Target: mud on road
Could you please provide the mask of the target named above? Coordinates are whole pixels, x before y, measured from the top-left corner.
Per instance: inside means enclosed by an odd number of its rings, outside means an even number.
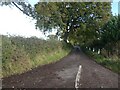
[[[70,54],[63,58],[59,61],[55,63],[38,67],[33,69],[33,70],[27,72],[19,75],[14,75],[9,77],[3,78],[2,85],[3,88],[75,88],[75,81],[79,66],[80,65],[82,65],[81,78],[80,76],[79,88],[118,88],[118,74],[115,73],[103,67],[95,62],[85,55],[82,51],[78,50],[73,50]]]

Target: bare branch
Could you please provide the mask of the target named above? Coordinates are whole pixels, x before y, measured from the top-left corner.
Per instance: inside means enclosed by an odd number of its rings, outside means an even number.
[[[23,10],[14,2],[12,2],[18,9],[28,16],[30,15]]]

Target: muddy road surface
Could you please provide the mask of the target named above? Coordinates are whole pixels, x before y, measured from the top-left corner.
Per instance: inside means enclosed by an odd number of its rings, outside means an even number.
[[[2,87],[5,88],[75,88],[75,84],[76,76],[78,72],[79,66],[80,65],[82,66],[81,71],[79,83],[79,88],[118,88],[118,74],[115,73],[111,71],[110,70],[103,67],[92,60],[84,54],[81,50],[75,49],[70,53],[70,54],[63,58],[59,61],[55,63],[38,67],[32,70],[25,73],[19,75],[15,75],[8,77],[2,79]]]

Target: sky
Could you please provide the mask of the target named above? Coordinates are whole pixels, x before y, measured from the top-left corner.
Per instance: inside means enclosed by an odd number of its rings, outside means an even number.
[[[112,7],[112,12],[114,16],[116,12],[117,15],[118,13],[118,3],[120,0],[113,0]]]
[[[35,21],[33,20],[32,22],[32,19],[23,14],[23,13],[16,8],[13,7],[11,8],[7,6],[2,6],[4,7],[0,7],[0,33],[6,35],[6,34],[15,35],[19,35],[29,37],[31,36],[44,37],[44,36],[40,31],[35,29],[35,24],[34,26]]]
[[[35,29],[35,20],[31,20],[33,19],[25,15],[19,10],[15,7],[3,6],[1,7],[0,5],[0,34],[6,35],[8,34],[13,35],[17,35],[15,36],[19,35],[21,36],[28,37],[35,36],[39,38],[43,38],[46,39],[46,36],[41,32],[39,31],[41,30]],[[114,3],[112,5],[112,12],[115,16],[115,13],[118,14],[118,1],[120,0],[114,0]],[[40,0],[28,0],[31,5],[34,6],[34,4],[35,4]],[[53,31],[51,34],[55,34]]]

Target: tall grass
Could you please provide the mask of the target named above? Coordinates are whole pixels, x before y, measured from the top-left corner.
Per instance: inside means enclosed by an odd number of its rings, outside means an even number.
[[[63,43],[57,40],[44,40],[33,37],[29,38],[20,37],[16,36],[17,37],[10,36],[12,37],[2,36],[2,77],[5,77],[16,74],[20,74],[27,71],[32,69],[32,68],[40,66],[51,63],[58,61],[61,58],[65,56],[69,53],[70,49],[64,49],[63,46],[64,46]]]
[[[85,53],[91,57],[94,58],[95,61],[101,65],[113,71],[113,72],[120,73],[120,58],[116,57],[111,57],[113,58],[104,57],[103,55],[96,53],[98,52],[93,52],[89,50],[84,50]]]

